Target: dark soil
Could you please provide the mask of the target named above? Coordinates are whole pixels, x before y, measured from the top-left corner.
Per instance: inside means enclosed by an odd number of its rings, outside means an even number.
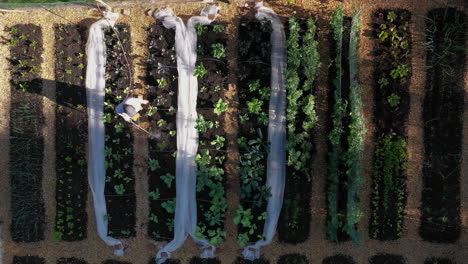
[[[205,258],[195,257],[190,260],[190,264],[221,264],[221,261],[219,259],[215,258]]]
[[[269,100],[269,93],[263,95],[257,90],[252,92],[248,85],[258,81],[260,88],[266,88],[270,92],[271,56],[271,46],[270,37],[272,29],[270,22],[260,22],[254,18],[250,17],[241,18],[239,29],[238,72],[239,128],[239,137],[238,141],[241,160],[248,160],[250,146],[246,144],[239,144],[239,140],[245,138],[247,143],[251,140],[260,140],[261,144],[260,151],[264,152],[264,158],[261,160],[252,164],[252,169],[262,166],[264,168],[260,175],[262,179],[260,186],[266,185],[267,145],[268,116]],[[252,203],[253,197],[249,196],[241,197],[240,205],[245,209],[251,208],[253,217],[252,224],[256,224],[257,228],[253,234],[249,234],[249,242],[255,242],[263,233],[264,220],[259,220],[256,218],[266,211],[267,197],[261,197],[262,201],[260,206],[256,206]],[[262,102],[261,109],[258,113],[249,112],[247,103],[252,100],[257,99]],[[245,227],[238,225],[238,233],[244,233],[248,231]],[[242,116],[247,117],[248,120],[243,121]],[[241,183],[241,190],[246,185]],[[261,131],[261,137],[258,135]],[[263,120],[259,121],[261,117]]]
[[[442,258],[429,258],[431,259],[427,259],[424,263],[425,264],[455,264],[455,262],[451,261],[453,260]]]
[[[220,27],[221,26],[225,28],[226,24],[216,22],[210,25],[204,26],[204,32],[198,36],[197,51],[197,65],[202,65],[207,69],[207,74],[202,78],[198,77],[198,85],[199,89],[197,101],[197,109],[206,108],[214,108],[214,104],[220,99],[226,100],[225,93],[227,89],[227,77],[228,71],[226,54],[220,58],[214,57],[214,50],[213,45],[220,44],[224,47],[226,47],[227,41],[227,36],[224,30],[221,32],[214,31],[215,26]]]
[[[87,264],[87,262],[81,259],[73,258],[61,258],[57,260],[57,264]]]
[[[341,66],[343,74],[341,78],[341,94],[342,100],[347,102],[349,101],[350,87],[349,58],[349,45],[351,26],[351,18],[347,17],[344,17],[343,22],[343,34],[341,59],[342,63]],[[339,179],[337,201],[338,205],[337,212],[339,214],[341,223],[346,223],[347,201],[347,167],[345,164],[346,160],[342,159],[339,163],[340,175]],[[334,95],[336,87],[333,82],[337,77],[338,71],[334,63],[333,63],[329,69],[329,87],[333,87],[329,92],[328,98],[329,100],[328,105],[333,106],[336,104]],[[342,120],[342,124],[343,132],[341,136],[341,147],[342,151],[346,152],[348,148],[348,139],[350,132],[349,125],[351,120],[348,114],[345,114]],[[330,32],[329,38],[330,46],[330,55],[332,59],[337,58],[337,44],[333,37],[333,32]],[[350,239],[343,228],[339,228],[337,234],[338,242],[348,241]],[[331,117],[327,120],[329,132],[332,128],[332,121],[333,107],[329,108],[328,116]],[[330,185],[329,181],[327,185],[327,191]],[[347,108],[346,113],[348,113],[349,108]],[[328,148],[331,149],[330,143]],[[326,218],[329,220],[330,216]]]
[[[86,239],[87,216],[86,212],[87,192],[87,166],[86,153],[87,131],[86,99],[85,82],[85,29],[75,25],[55,25],[56,61],[55,76],[57,81],[56,90],[56,100],[57,104],[56,113],[56,170],[57,176],[56,195],[57,207],[56,212],[55,237],[58,240],[73,241]]]
[[[35,256],[14,256],[13,260],[13,264],[45,264],[45,260],[43,258]]]
[[[261,255],[260,259],[259,259],[252,261],[247,260],[242,257],[238,257],[234,263],[237,264],[269,264],[270,262],[262,256]]]
[[[11,206],[12,220],[10,228],[13,241],[18,242],[36,242],[44,239],[45,217],[44,204],[42,194],[42,169],[44,142],[41,130],[44,124],[44,119],[42,109],[43,104],[42,91],[42,82],[39,78],[42,60],[41,55],[43,51],[42,32],[39,26],[28,24],[20,24],[7,29],[10,33],[9,43],[10,47],[11,94],[10,127],[10,168]],[[26,257],[18,257],[18,262],[33,260]]]
[[[181,261],[178,259],[168,259],[163,263],[170,264],[181,264]],[[155,260],[152,256],[148,262],[148,264],[154,264],[155,262]]]
[[[464,76],[466,61],[466,53],[457,47],[463,47],[466,42],[466,22],[464,14],[454,9],[435,9],[430,12],[427,22],[427,41],[433,41],[433,50],[427,53],[427,70],[426,93],[423,112],[425,157],[423,167],[424,183],[422,201],[423,213],[421,219],[420,233],[423,239],[431,242],[448,243],[456,242],[461,235],[460,204],[460,183],[462,156],[463,123],[464,105],[466,96],[464,92]]]
[[[176,153],[177,149],[176,134],[176,120],[178,88],[178,80],[177,63],[175,49],[175,31],[172,29],[166,29],[160,22],[151,26],[147,29],[148,35],[148,41],[149,55],[147,59],[147,76],[145,80],[147,87],[147,98],[150,102],[150,107],[159,109],[151,116],[151,110],[142,111],[143,117],[149,121],[151,133],[155,135],[149,142],[149,159],[158,160],[160,167],[154,170],[148,169],[149,181],[149,191],[159,193],[160,197],[149,197],[150,205],[150,219],[153,215],[153,219],[149,221],[148,229],[148,233],[151,238],[157,241],[167,241],[172,239],[173,235],[174,213],[162,207],[163,203],[173,200],[175,201],[176,195],[175,179],[171,184],[169,188],[160,176],[168,174],[175,176],[176,172]]]
[[[105,260],[107,261],[103,261],[102,264],[130,264],[132,263],[122,261],[112,260]]]
[[[369,264],[405,264],[406,262],[402,256],[389,254],[380,254],[374,256],[369,259]]]
[[[392,136],[392,140],[404,139],[406,141],[406,130],[409,112],[409,88],[411,76],[411,36],[408,28],[404,28],[411,20],[411,13],[406,10],[396,9],[395,10],[377,10],[373,17],[373,36],[377,44],[374,53],[374,98],[375,102],[374,119],[376,126],[375,140],[378,146],[384,138]],[[372,238],[380,240],[394,240],[400,238],[402,233],[400,228],[403,224],[403,208],[406,203],[406,177],[404,168],[393,172],[391,181],[384,179],[385,170],[376,167],[377,162],[382,162],[389,166],[393,166],[399,163],[387,157],[384,161],[378,160],[376,155],[374,159],[373,184],[374,193],[371,204],[372,216],[371,214],[369,232]],[[406,48],[402,46],[392,47],[391,26],[396,26],[395,32],[400,36],[400,41],[409,43]],[[407,76],[395,78],[391,76],[391,71],[402,65],[407,65],[409,71]],[[389,99],[393,94],[399,97],[399,105],[393,106],[389,103]],[[391,35],[384,41],[378,39],[383,30]],[[388,19],[390,11],[396,12],[397,17],[393,23]],[[383,77],[388,81],[388,85],[380,87],[379,82]],[[389,204],[393,204],[387,211],[382,203],[387,199]],[[387,29],[382,29],[380,25],[386,25]],[[405,195],[399,195],[402,191]],[[386,195],[386,187],[388,191]]]
[[[128,96],[131,96],[126,89],[130,88],[131,76],[124,54],[125,52],[131,64],[132,58],[127,54],[131,53],[130,33],[128,25],[118,23],[115,27],[116,32],[110,28],[105,30],[105,38],[107,49],[106,73],[108,77],[106,81],[106,89],[105,102],[111,107],[104,107],[106,139],[106,187],[105,192],[106,196],[109,225],[109,234],[113,236],[122,238],[135,236],[135,222],[136,200],[134,188],[133,161],[133,137],[130,125],[115,113],[115,107],[124,99]],[[106,122],[106,116],[110,117]],[[122,189],[117,191],[118,187]]]
[[[355,264],[354,259],[353,261],[352,257],[343,255],[337,255],[329,257],[328,257],[323,260],[322,263],[323,264]]]
[[[298,254],[287,254],[289,255],[284,255],[280,257],[277,263],[280,264],[308,264],[309,262],[306,256]]]

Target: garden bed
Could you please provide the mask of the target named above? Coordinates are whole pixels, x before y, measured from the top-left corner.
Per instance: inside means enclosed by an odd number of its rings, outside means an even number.
[[[280,264],[308,264],[309,262],[305,256],[304,255],[296,254],[287,254],[289,255],[284,255],[280,257],[277,263]]]
[[[323,264],[355,264],[355,263],[352,257],[344,255],[334,255],[336,256],[331,256],[324,259],[322,263]]]
[[[341,242],[350,239],[356,244],[360,245],[360,233],[355,225],[363,218],[363,213],[360,208],[359,193],[364,180],[362,173],[363,142],[366,131],[362,111],[361,86],[358,78],[359,66],[359,43],[360,21],[359,12],[355,13],[352,18],[344,17],[341,8],[337,8],[332,18],[331,55],[335,62],[330,69],[330,74],[333,78],[331,93],[329,101],[331,117],[329,140],[327,198],[328,204],[327,227],[326,225],[327,239],[337,242]]]
[[[190,264],[221,264],[221,261],[219,259],[215,258],[206,258],[194,257],[190,260]]]
[[[278,232],[280,241],[288,243],[298,243],[303,242],[309,237],[310,223],[310,200],[312,180],[312,157],[315,150],[312,144],[313,129],[318,119],[315,109],[314,82],[320,66],[320,56],[318,52],[318,41],[316,41],[316,26],[313,19],[301,20],[290,18],[289,23],[287,45],[288,53],[287,88],[287,143],[287,157],[285,195],[281,214],[278,226]]]
[[[377,41],[377,45],[374,51],[374,98],[375,102],[374,121],[376,126],[375,137],[376,143],[372,173],[372,183],[371,214],[369,232],[371,238],[381,240],[395,240],[402,236],[403,228],[404,210],[406,202],[406,169],[408,157],[406,148],[407,142],[407,125],[409,110],[409,89],[411,73],[411,38],[409,26],[411,15],[407,10],[396,9],[398,10],[377,10],[373,15],[373,36]]]
[[[45,212],[42,191],[44,139],[42,133],[44,122],[43,112],[42,81],[40,77],[43,47],[41,27],[29,24],[21,24],[8,28],[10,36],[8,43],[10,47],[11,96],[10,125],[10,177],[12,222],[10,228],[13,241],[18,242],[36,242],[44,239],[45,223]]]
[[[238,225],[238,237],[237,241],[240,246],[245,246],[249,242],[255,242],[263,237],[263,226],[265,221],[267,201],[271,191],[266,186],[266,170],[269,147],[267,134],[269,119],[268,113],[270,94],[270,77],[271,71],[270,60],[271,48],[270,37],[272,30],[271,22],[261,22],[252,17],[242,17],[239,25],[238,62],[238,93],[239,107],[238,111],[239,121],[239,130],[237,142],[240,154],[238,170],[240,174],[240,204],[233,222]]]
[[[262,256],[260,258],[253,261],[250,261],[245,259],[241,257],[236,258],[234,264],[269,264],[270,262]]]
[[[86,208],[88,184],[87,174],[86,144],[88,137],[86,106],[85,75],[85,29],[75,25],[55,25],[56,61],[55,73],[56,85],[56,161],[56,175],[57,179],[56,192],[56,216],[54,238],[58,241],[62,240],[69,241],[82,240],[86,238],[87,222]]]
[[[13,264],[45,264],[45,260],[43,258],[36,256],[14,256],[13,259]]]
[[[132,78],[131,65],[128,65],[132,59],[129,55],[131,51],[130,35],[129,26],[124,24],[117,24],[113,29],[109,27],[104,30],[106,47],[107,47],[106,58],[106,68],[105,77],[106,81],[104,107],[105,143],[106,175],[106,183],[105,192],[107,204],[107,219],[109,222],[109,235],[122,238],[135,236],[135,229],[136,219],[135,215],[136,207],[135,187],[133,169],[133,136],[130,124],[125,122],[123,118],[116,114],[115,109],[119,103],[127,97],[131,95]]]
[[[369,264],[405,264],[406,262],[404,258],[402,256],[390,254],[381,254],[373,256],[369,260]]]
[[[226,24],[215,22],[210,25],[202,26],[196,25],[198,38],[197,49],[197,61],[194,75],[198,78],[197,119],[196,126],[199,136],[198,152],[195,158],[197,166],[197,213],[198,219],[196,236],[207,240],[214,245],[222,244],[226,236],[224,225],[226,216],[227,205],[226,198],[226,173],[225,165],[227,158],[227,144],[225,128],[225,116],[228,106],[226,95],[228,69],[225,49],[227,41]]]
[[[61,258],[57,260],[57,264],[87,264],[87,262],[81,259],[75,258]]]
[[[444,258],[429,258],[431,259],[427,259],[424,263],[425,264],[454,264],[456,263],[452,261],[452,260]]]
[[[430,12],[426,22],[427,76],[423,115],[424,127],[424,139],[425,157],[423,167],[423,180],[424,184],[422,196],[422,211],[420,233],[423,239],[432,242],[453,243],[460,237],[461,231],[460,206],[460,182],[463,144],[463,119],[465,99],[464,71],[466,67],[459,66],[466,64],[466,53],[460,48],[466,44],[466,22],[464,14],[454,9],[435,9]]]
[[[149,101],[149,108],[141,113],[149,121],[150,131],[156,136],[148,141],[149,154],[148,169],[149,180],[150,220],[148,227],[148,233],[152,239],[159,241],[167,241],[172,239],[173,233],[176,193],[175,179],[177,146],[176,137],[176,122],[178,87],[177,75],[178,77],[175,47],[175,31],[164,27],[160,22],[147,28],[149,53],[146,79],[147,97]]]

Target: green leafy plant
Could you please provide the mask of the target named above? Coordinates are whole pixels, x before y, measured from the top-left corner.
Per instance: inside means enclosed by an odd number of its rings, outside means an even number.
[[[381,89],[387,87],[389,84],[388,80],[384,77],[381,77],[378,81],[379,86]]]
[[[167,87],[168,83],[166,79],[165,78],[161,78],[156,80],[157,82],[158,87],[163,88]]]
[[[172,200],[168,200],[162,203],[161,205],[167,212],[171,214],[175,212],[176,204],[176,200],[174,199],[170,199]]]
[[[194,76],[199,78],[203,78],[207,73],[208,72],[204,66],[203,63],[200,63],[200,64],[196,66],[194,72]]]
[[[398,16],[394,11],[390,11],[387,16],[387,18],[390,22],[394,22],[397,18]]]
[[[208,121],[204,119],[204,116],[200,114],[197,119],[195,129],[196,129],[200,132],[205,132],[209,129],[213,128],[214,124],[212,121]]]
[[[263,104],[263,101],[256,98],[253,98],[253,99],[247,102],[248,111],[252,113],[257,114],[261,113]]]
[[[392,70],[390,74],[393,79],[402,78],[407,77],[409,73],[409,69],[407,65],[405,64],[403,65],[398,65],[397,68]]]
[[[175,176],[173,174],[167,173],[159,177],[164,181],[164,182],[168,188],[170,188],[174,179],[175,179]]]
[[[200,36],[207,31],[207,27],[201,24],[196,24],[195,27],[196,31],[198,36]]]
[[[387,97],[387,100],[391,107],[395,107],[399,105],[400,103],[400,98],[401,100],[400,96],[397,95],[393,93],[391,95]]]
[[[148,167],[150,171],[155,171],[160,168],[160,165],[158,160],[154,159],[149,159],[148,163]]]
[[[220,149],[224,147],[225,138],[222,136],[215,135],[217,136],[215,136],[216,138],[211,143],[212,146],[215,146],[216,149]]]
[[[159,189],[154,190],[156,191],[152,191],[148,193],[149,197],[153,200],[158,200],[160,197],[160,193]]]
[[[224,45],[220,43],[215,43],[217,44],[212,44],[212,56],[215,58],[220,59],[226,57],[225,50],[225,49]]]
[[[223,33],[225,30],[225,26],[220,24],[217,24],[213,26],[213,31],[217,33]]]
[[[115,185],[114,188],[116,193],[120,195],[124,194],[125,192],[125,186],[124,188],[123,184],[118,184],[120,185]]]
[[[226,111],[227,111],[228,107],[228,103],[221,98],[214,104],[214,110],[213,110],[215,114],[219,116],[220,115]]]

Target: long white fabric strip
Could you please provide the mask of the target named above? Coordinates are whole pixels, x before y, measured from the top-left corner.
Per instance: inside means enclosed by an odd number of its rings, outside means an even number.
[[[271,61],[271,95],[269,105],[269,115],[268,138],[270,145],[270,151],[268,156],[267,171],[267,185],[271,191],[271,196],[268,200],[267,211],[267,216],[263,230],[265,239],[258,241],[253,245],[244,248],[243,253],[244,258],[248,260],[254,260],[260,258],[260,248],[271,243],[276,231],[278,221],[281,211],[283,201],[286,170],[285,168],[286,160],[286,152],[285,148],[286,138],[286,118],[285,114],[286,104],[286,97],[285,76],[287,61],[285,43],[285,34],[283,25],[277,15],[272,9],[266,7],[260,2],[256,4],[256,17],[259,21],[266,19],[272,23],[273,31],[271,37],[272,50]]]
[[[178,80],[178,110],[176,118],[177,134],[176,182],[176,203],[174,233],[174,239],[158,251],[156,258],[156,263],[160,264],[166,261],[170,257],[171,252],[182,246],[189,235],[203,248],[202,258],[214,258],[216,248],[207,241],[198,239],[195,235],[197,220],[196,185],[197,168],[195,162],[195,157],[198,147],[198,132],[195,127],[197,117],[196,104],[198,92],[198,82],[196,77],[194,77],[194,72],[197,56],[196,50],[197,44],[197,36],[195,25],[199,24],[204,25],[210,24],[216,18],[220,8],[216,6],[210,6],[203,9],[200,16],[191,17],[188,22],[187,26],[183,23],[182,19],[174,15],[171,9],[167,8],[157,10],[154,14],[155,18],[161,21],[166,28],[174,28],[176,32],[175,41],[175,47],[177,56]]]
[[[106,61],[105,54],[106,50],[103,30],[105,27],[114,26],[119,15],[111,12],[106,12],[104,19],[98,21],[91,26],[88,40],[86,48],[87,60],[86,84],[88,111],[89,155],[88,160],[88,180],[92,192],[94,205],[97,228],[99,237],[109,246],[122,245],[122,242],[112,237],[108,236],[108,223],[105,217],[107,214],[106,202],[104,194],[106,176],[104,147],[105,141],[105,135],[103,119],[103,115],[105,91],[105,67]],[[121,248],[114,251],[115,256],[124,256],[123,246],[119,247]]]

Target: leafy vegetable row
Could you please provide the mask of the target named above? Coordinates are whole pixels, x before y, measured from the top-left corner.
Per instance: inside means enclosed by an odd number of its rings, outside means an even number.
[[[45,221],[45,214],[44,203],[42,194],[43,160],[44,141],[42,131],[44,120],[42,109],[43,104],[42,89],[42,81],[40,77],[43,47],[41,27],[29,24],[20,24],[7,29],[9,36],[8,43],[10,47],[11,97],[10,124],[10,145],[9,152],[10,160],[9,164],[12,220],[11,227],[12,240],[16,242],[36,242],[44,239]]]
[[[269,119],[268,115],[270,92],[270,60],[271,48],[270,37],[272,30],[271,23],[266,21],[260,22],[253,18],[244,17],[240,20],[238,49],[239,69],[238,73],[239,79],[238,86],[239,108],[239,136],[237,142],[240,154],[238,170],[240,174],[240,204],[233,222],[238,225],[238,237],[237,241],[240,246],[244,246],[249,242],[255,241],[263,237],[263,227],[266,216],[266,210],[267,200],[270,195],[270,191],[266,186],[266,170],[268,151],[267,135]]]
[[[128,25],[118,24],[113,28],[109,27],[105,29],[106,59],[106,66],[105,77],[106,81],[104,107],[105,143],[106,186],[105,190],[108,214],[106,217],[109,222],[109,235],[117,237],[128,237],[135,236],[135,220],[136,200],[134,188],[133,161],[133,137],[130,125],[114,112],[116,107],[129,94],[131,87],[131,74],[128,63],[132,61],[128,53],[131,51],[130,37],[130,33]]]
[[[86,206],[87,198],[87,168],[86,153],[87,131],[86,101],[85,80],[85,58],[84,54],[85,44],[83,36],[85,30],[76,25],[55,25],[55,32],[56,57],[55,78],[57,82],[56,89],[56,101],[57,105],[56,112],[56,175],[57,179],[56,192],[56,213],[54,238],[58,241],[62,240],[69,241],[83,240],[86,236],[87,222]]]
[[[197,109],[198,117],[196,125],[199,135],[199,141],[198,152],[195,158],[197,166],[197,183],[196,188],[197,194],[198,220],[196,232],[197,237],[208,240],[211,244],[216,245],[222,243],[226,235],[224,227],[227,205],[225,191],[226,185],[225,164],[227,157],[227,142],[224,128],[225,114],[228,108],[227,100],[225,95],[227,82],[227,61],[225,49],[227,38],[225,31],[225,25],[217,22],[207,26],[197,25],[198,43],[197,53],[198,57],[195,75],[198,79],[199,92],[197,100]]]
[[[376,85],[374,91],[375,105],[376,138],[372,176],[373,181],[371,207],[372,212],[369,233],[371,238],[382,240],[393,240],[401,237],[402,233],[404,210],[406,199],[406,177],[405,172],[407,164],[407,156],[406,123],[408,119],[409,103],[410,57],[411,42],[409,29],[410,13],[404,10],[378,10],[374,16],[374,35],[378,40],[375,62],[378,66],[373,74]]]
[[[149,55],[147,59],[147,95],[150,102],[147,110],[142,112],[144,118],[148,120],[151,132],[157,136],[148,140],[149,159],[148,164],[150,210],[148,232],[150,237],[158,241],[171,240],[173,236],[176,199],[175,175],[176,171],[176,121],[178,85],[177,78],[177,67],[175,49],[174,29],[166,29],[160,22],[147,28]]]
[[[318,50],[318,42],[316,38],[316,29],[315,21],[311,18],[306,21],[293,18],[289,19],[289,34],[287,42],[288,56],[287,85],[287,165],[286,169],[287,175],[285,190],[285,196],[278,231],[280,240],[290,243],[297,243],[305,241],[309,236],[310,210],[310,194],[312,178],[311,171],[312,155],[314,151],[312,141],[312,131],[318,119],[315,109],[315,97],[313,93],[314,82],[320,66],[320,56]]]

